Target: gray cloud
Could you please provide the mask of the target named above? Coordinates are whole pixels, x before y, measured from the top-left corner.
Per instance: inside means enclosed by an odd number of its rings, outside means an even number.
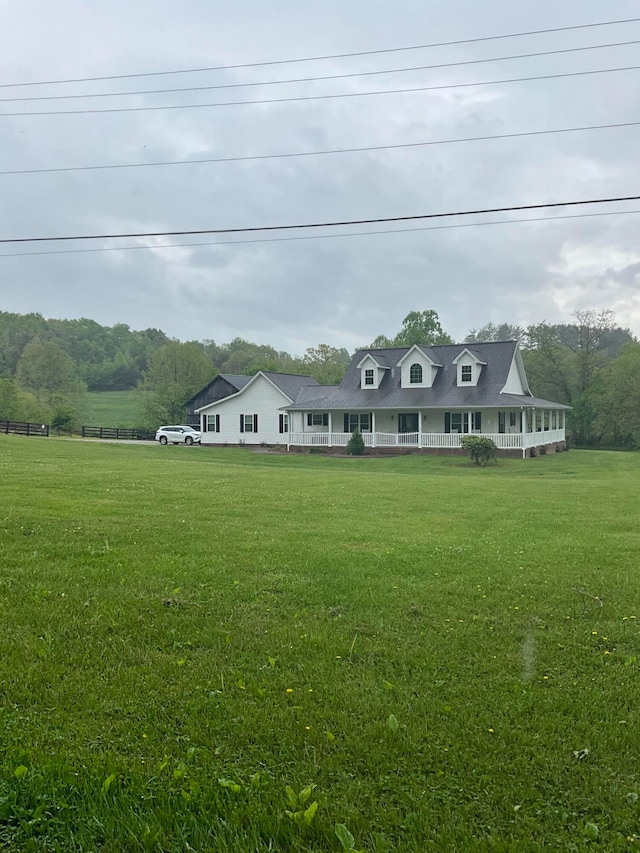
[[[471,227],[362,236],[0,259],[0,309],[64,317],[87,316],[107,325],[122,321],[137,329],[154,325],[181,339],[228,340],[238,335],[297,353],[321,341],[353,349],[381,333],[394,334],[408,311],[433,307],[454,338],[486,322],[568,321],[575,309],[613,307],[620,322],[640,334],[636,238],[638,215],[476,226],[501,215],[477,217]],[[58,174],[0,176],[0,236],[18,236],[233,227],[407,215],[459,209],[637,193],[636,128],[628,128],[397,150],[249,162]],[[457,3],[408,1],[397,4],[327,1],[321,4],[237,2],[226,7],[197,0],[179,6],[165,1],[92,5],[71,0],[59,8],[41,0],[28,4],[6,3],[0,46],[4,62],[1,83],[247,62],[414,44],[635,16],[637,5],[629,0],[556,3],[544,0],[533,8],[497,0],[478,5],[468,0]],[[628,121],[638,116],[638,71],[615,74],[422,93],[286,104],[80,116],[0,117],[0,169],[11,169],[229,156],[399,143]],[[639,24],[354,59],[33,89],[0,89],[0,97],[242,82],[456,61],[640,38]],[[586,53],[360,79],[223,91],[93,100],[87,106],[193,103],[447,84],[635,64],[637,49],[633,46]],[[46,108],[46,101],[0,106],[0,112]],[[171,241],[163,239],[128,243],[158,246]]]

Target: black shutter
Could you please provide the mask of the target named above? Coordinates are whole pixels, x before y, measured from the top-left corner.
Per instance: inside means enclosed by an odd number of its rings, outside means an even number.
[[[322,416],[322,426],[328,426],[328,413],[323,413]]]
[[[207,429],[207,416],[202,414],[201,419],[202,423],[202,427],[201,431],[206,433]]]
[[[254,428],[254,432],[257,433],[258,431],[258,415],[254,413],[253,418]]]
[[[284,433],[284,415],[280,413],[279,418],[279,432],[280,434]]]
[[[309,413],[307,415],[307,424],[308,426],[312,426],[312,415],[313,414]]]
[[[244,415],[241,414],[240,417],[240,432],[243,433],[244,433]]]
[[[445,424],[444,429],[445,433],[450,433],[451,431],[451,413],[449,412],[445,412]]]
[[[216,413],[215,418],[215,431],[219,433],[220,431],[220,415]]]
[[[476,411],[475,414],[475,430],[480,431],[481,431],[482,427],[481,426],[481,411]],[[503,416],[504,418],[504,414],[503,412]]]
[[[349,414],[345,412],[344,417],[344,430],[343,428],[344,433],[348,433],[349,431]]]

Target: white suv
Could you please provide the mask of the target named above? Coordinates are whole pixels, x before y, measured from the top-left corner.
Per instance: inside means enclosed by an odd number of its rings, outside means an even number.
[[[156,433],[155,438],[160,444],[165,445],[169,443],[190,445],[195,444],[199,444],[201,440],[201,433],[190,426],[186,425],[179,425],[175,426],[161,426]]]

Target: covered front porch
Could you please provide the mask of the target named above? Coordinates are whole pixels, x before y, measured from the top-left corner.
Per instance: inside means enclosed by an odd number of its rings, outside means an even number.
[[[524,457],[533,448],[564,444],[565,440],[565,411],[560,409],[523,408],[516,409],[487,409],[469,411],[455,410],[433,410],[409,412],[290,412],[288,447],[313,447],[336,448],[346,447],[353,432],[360,429],[366,448],[455,450],[460,448],[465,435],[480,435],[490,438],[501,451],[521,451]]]

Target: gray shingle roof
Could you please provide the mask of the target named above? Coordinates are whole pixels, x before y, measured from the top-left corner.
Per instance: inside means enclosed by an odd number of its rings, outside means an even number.
[[[314,379],[308,375],[286,374],[266,371],[262,371],[263,375],[267,377],[280,390],[294,402],[302,390],[309,386],[314,387],[318,387],[319,383]]]
[[[395,365],[412,348],[406,347],[400,348],[360,350],[355,353],[340,386],[320,386],[301,388],[291,410],[353,410],[435,408],[473,408],[528,405],[543,408],[570,408],[565,406],[528,395],[501,394],[501,390],[505,385],[518,343],[504,342],[446,345],[421,348],[435,364],[441,364],[432,388],[401,388],[401,369]],[[477,386],[458,387],[457,382],[457,368],[452,362],[464,349],[468,349],[484,363]],[[370,352],[379,363],[390,365],[377,389],[360,388],[361,372],[357,365]]]
[[[251,380],[252,376],[248,375],[224,374],[219,374],[221,378],[225,380],[235,387],[239,391]]]

